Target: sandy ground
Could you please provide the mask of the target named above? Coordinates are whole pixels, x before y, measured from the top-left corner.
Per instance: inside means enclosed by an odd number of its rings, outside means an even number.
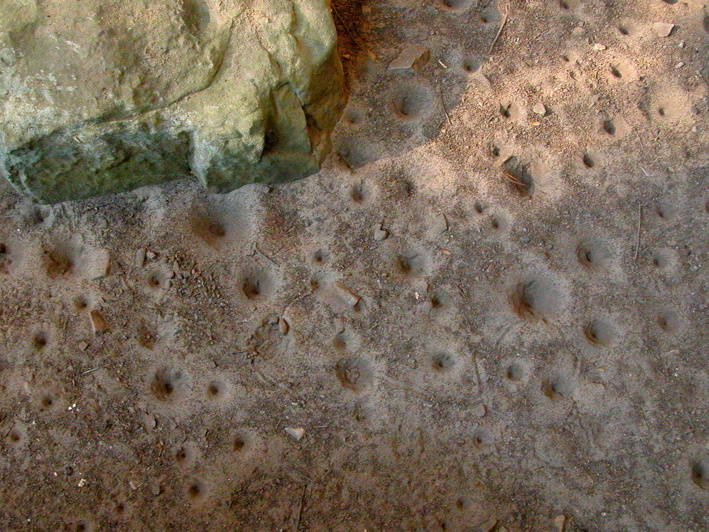
[[[707,102],[709,19],[703,3],[692,0],[589,0],[484,2],[474,0],[342,2],[335,5],[352,96],[334,138],[336,149],[319,175],[279,187],[252,186],[218,197],[187,181],[94,200],[50,206],[34,206],[5,187],[0,196],[0,337],[0,529],[48,531],[218,530],[261,531],[709,531],[709,370],[707,366],[709,213]],[[387,73],[388,64],[410,43],[428,47],[431,59],[416,73]]]

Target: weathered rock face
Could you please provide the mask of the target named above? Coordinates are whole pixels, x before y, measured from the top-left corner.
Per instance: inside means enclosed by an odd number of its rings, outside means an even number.
[[[341,64],[336,53],[336,35],[328,0],[4,0],[0,5],[0,169],[19,191],[43,202],[55,202],[126,190],[195,174],[207,187],[224,192],[250,182],[281,182],[314,173],[329,148],[329,134],[344,104]]]

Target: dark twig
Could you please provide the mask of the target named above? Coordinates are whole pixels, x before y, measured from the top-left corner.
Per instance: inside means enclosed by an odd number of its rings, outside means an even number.
[[[259,249],[257,244],[255,242],[254,245],[254,252],[257,252],[266,259],[273,264],[278,267],[280,267],[280,265],[275,260],[264,253]]]
[[[300,531],[300,526],[303,510],[305,504],[306,494],[309,484],[305,484],[303,490],[298,513],[295,529],[296,532]]]
[[[637,261],[639,255],[640,241],[641,234],[642,214],[643,209],[641,204],[639,207],[639,212],[637,229],[636,242],[634,261]]]
[[[446,117],[448,121],[449,125],[452,125],[452,121],[447,109],[443,96],[442,91],[439,90],[439,94],[441,101],[442,106]]]
[[[518,178],[512,174],[506,171],[503,171],[503,176],[510,181],[515,185],[518,187],[527,188],[527,185]]]
[[[502,19],[501,24],[495,37],[488,51],[488,55],[491,55],[494,48],[501,35],[504,28],[507,22],[508,18],[508,7],[506,6],[504,15]]]
[[[336,9],[334,5],[335,4],[331,4],[332,11],[333,11],[340,22],[352,40],[360,49],[366,53],[367,51],[357,40],[347,24]]]

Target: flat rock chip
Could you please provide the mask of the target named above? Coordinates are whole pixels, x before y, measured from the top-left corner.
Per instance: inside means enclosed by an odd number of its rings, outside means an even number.
[[[675,25],[671,23],[660,23],[662,22],[653,24],[653,28],[656,34],[660,37],[667,37],[671,34],[675,27]]]
[[[428,61],[430,57],[430,52],[428,48],[420,45],[409,45],[398,55],[396,59],[391,62],[388,68],[388,72],[414,72],[420,70]]]
[[[55,202],[123,191],[193,175],[214,191],[227,191],[252,182],[282,182],[315,173],[330,147],[329,135],[344,105],[343,73],[336,51],[336,33],[328,0],[115,0],[5,0],[0,5],[0,170],[18,191],[42,202]]]

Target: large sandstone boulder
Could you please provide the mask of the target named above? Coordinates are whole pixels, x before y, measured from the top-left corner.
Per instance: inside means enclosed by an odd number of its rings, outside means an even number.
[[[336,51],[336,34],[328,0],[1,0],[0,5],[0,170],[18,190],[42,202],[55,202],[126,190],[194,174],[210,189],[224,191],[252,182],[280,182],[315,173],[329,148],[329,134],[343,106],[342,70]]]

